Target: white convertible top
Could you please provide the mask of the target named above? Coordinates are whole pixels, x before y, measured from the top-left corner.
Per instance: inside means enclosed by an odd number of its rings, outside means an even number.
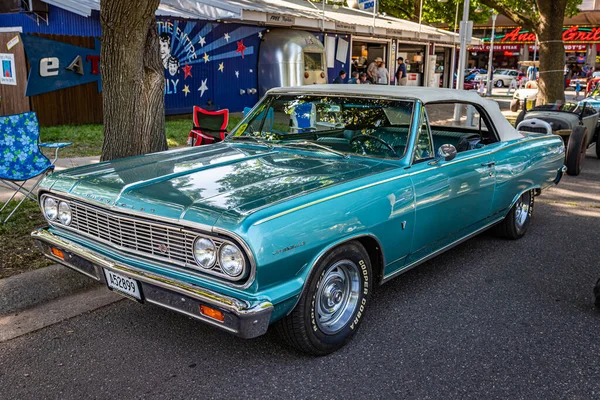
[[[483,98],[473,91],[468,91],[452,89],[402,86],[389,86],[370,84],[326,84],[324,85],[311,85],[291,87],[282,87],[269,90],[267,94],[313,94],[322,95],[326,94],[345,95],[353,95],[374,97],[381,96],[402,99],[418,100],[425,104],[444,102],[466,102],[481,106],[486,110],[500,137],[501,141],[508,141],[524,137],[507,121],[500,111],[499,105],[494,101]]]

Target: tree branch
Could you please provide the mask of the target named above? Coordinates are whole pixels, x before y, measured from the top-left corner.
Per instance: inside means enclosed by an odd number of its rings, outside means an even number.
[[[494,0],[479,0],[479,2],[493,9],[509,18],[516,23],[522,27],[526,29],[535,30],[534,15],[528,16],[523,13],[517,12],[506,5],[498,1]]]

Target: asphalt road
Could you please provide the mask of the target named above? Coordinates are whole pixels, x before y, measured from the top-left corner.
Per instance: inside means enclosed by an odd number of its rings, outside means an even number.
[[[600,275],[600,161],[589,154],[580,177],[566,177],[560,186],[537,198],[533,224],[525,238],[518,241],[499,240],[485,233],[386,284],[377,290],[359,333],[347,347],[328,357],[310,358],[282,346],[274,332],[247,342],[168,311],[124,300],[21,337],[0,344],[0,397],[7,399],[156,398],[174,399],[241,398],[293,398],[544,399],[581,399],[600,398],[600,312],[593,308],[592,287]]]

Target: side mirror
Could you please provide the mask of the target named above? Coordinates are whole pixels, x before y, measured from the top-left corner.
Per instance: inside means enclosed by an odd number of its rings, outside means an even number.
[[[451,144],[444,144],[439,147],[437,154],[437,157],[432,161],[428,164],[433,165],[439,164],[438,163],[442,160],[446,161],[450,161],[452,160],[456,157],[457,153],[456,147]]]

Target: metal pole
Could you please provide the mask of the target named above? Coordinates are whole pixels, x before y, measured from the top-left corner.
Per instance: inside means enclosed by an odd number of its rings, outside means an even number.
[[[457,29],[458,20],[459,6],[460,2],[458,1],[457,0],[456,6],[456,10],[454,26],[454,33],[456,33]]]
[[[466,30],[469,17],[470,0],[465,0],[463,8],[463,15],[461,23],[462,24],[460,34],[460,44],[459,61],[457,79],[457,89],[462,90],[464,86],[464,71],[466,63],[467,51],[467,34]]]
[[[460,44],[459,61],[457,75],[457,80],[456,89],[461,91],[464,87],[464,73],[466,61],[467,53],[467,33],[469,16],[470,0],[464,0],[463,15],[461,23],[460,38]],[[461,111],[462,107],[456,103],[454,113],[454,120],[456,124],[460,122]]]
[[[492,33],[490,41],[490,47],[488,64],[487,81],[487,96],[492,96],[492,89],[493,85],[492,78],[492,69],[493,51],[495,35],[495,24],[497,15],[494,11],[492,14],[492,19],[493,23],[492,28]]]
[[[421,37],[422,23],[423,0],[420,1],[419,19],[419,38]]]
[[[322,31],[324,31],[325,17],[325,0],[323,0],[322,3]]]
[[[374,0],[373,5],[373,35],[375,32],[376,18],[377,0]]]
[[[455,39],[456,39],[454,36],[453,40],[454,44],[453,45],[453,49],[452,60],[451,62],[452,66],[450,76],[450,84],[449,88],[454,88],[455,81],[454,72],[456,68],[456,51],[457,51]],[[458,0],[456,3],[456,11],[454,25],[454,32],[456,35],[458,20],[459,5],[460,3]]]

